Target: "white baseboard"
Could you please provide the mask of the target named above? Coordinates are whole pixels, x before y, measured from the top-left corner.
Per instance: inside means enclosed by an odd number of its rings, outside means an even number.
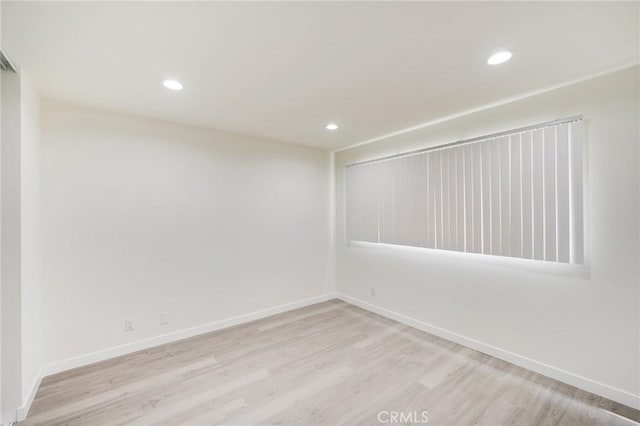
[[[18,420],[17,413],[17,409],[10,409],[12,410],[7,410],[3,411],[0,415],[0,425],[5,426],[7,426],[17,422]]]
[[[32,404],[36,394],[44,377],[44,367],[41,367],[37,374],[35,379],[30,388],[25,401],[23,401],[23,406],[16,408],[16,421],[20,422],[26,419],[27,415]]]
[[[242,315],[166,334],[95,352],[45,365],[39,371],[27,395],[26,399],[20,407],[3,411],[0,418],[0,425],[9,425],[13,423],[22,421],[26,418],[43,378],[50,375],[87,365],[152,347],[168,343],[252,321],[336,298],[336,292],[323,295],[265,309]]]
[[[341,293],[330,293],[286,304],[222,320],[103,350],[45,365],[40,371],[23,405],[15,410],[7,410],[2,413],[2,425],[8,424],[25,419],[43,377],[141,350],[256,320],[336,298],[359,307],[437,336],[457,343],[568,384],[634,408],[640,409],[640,396],[592,380],[484,343],[401,314]]]
[[[68,370],[91,364],[119,356],[160,345],[173,342],[206,333],[241,324],[310,305],[337,298],[336,294],[330,293],[273,307],[202,325],[126,344],[48,364],[43,367],[43,376],[47,376]]]
[[[640,396],[563,370],[499,348],[467,337],[384,308],[341,293],[337,293],[337,298],[353,305],[445,339],[451,341],[511,363],[543,375],[633,408],[640,409]]]

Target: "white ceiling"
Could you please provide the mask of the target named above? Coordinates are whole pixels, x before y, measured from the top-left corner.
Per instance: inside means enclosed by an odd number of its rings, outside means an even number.
[[[315,2],[311,3],[239,2],[2,2],[2,44],[16,64],[26,70],[43,96],[179,122],[246,133],[295,143],[331,149],[347,146],[456,112],[639,61],[639,2],[620,3],[493,3]],[[502,66],[487,66],[485,61],[490,53],[505,48],[515,51],[513,59]],[[169,92],[160,82],[171,76],[185,83],[183,92]],[[328,121],[338,122],[342,128],[332,133],[323,129]]]

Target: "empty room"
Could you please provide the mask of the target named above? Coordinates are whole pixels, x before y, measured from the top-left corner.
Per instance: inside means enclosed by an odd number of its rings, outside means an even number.
[[[229,425],[233,426],[462,425],[640,425],[640,2],[164,1],[0,1],[0,426]]]

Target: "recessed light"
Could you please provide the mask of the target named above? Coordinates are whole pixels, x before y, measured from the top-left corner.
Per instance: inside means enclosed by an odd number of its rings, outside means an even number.
[[[163,85],[167,88],[171,90],[178,91],[183,89],[183,85],[179,82],[175,80],[168,79],[163,82]]]
[[[336,130],[340,127],[336,124],[334,123],[330,123],[325,126],[325,128],[328,130]]]
[[[508,51],[501,51],[494,54],[488,58],[487,63],[491,65],[495,65],[504,63],[511,59],[512,55],[512,53]]]

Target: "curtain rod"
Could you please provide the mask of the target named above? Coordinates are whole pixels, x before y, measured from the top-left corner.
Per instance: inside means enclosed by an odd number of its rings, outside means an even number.
[[[394,159],[410,156],[426,152],[474,142],[481,140],[491,139],[499,137],[547,127],[559,125],[582,120],[584,116],[580,115],[559,119],[506,131],[499,132],[477,137],[457,141],[434,146],[411,151],[358,162],[347,164],[345,168]]]

